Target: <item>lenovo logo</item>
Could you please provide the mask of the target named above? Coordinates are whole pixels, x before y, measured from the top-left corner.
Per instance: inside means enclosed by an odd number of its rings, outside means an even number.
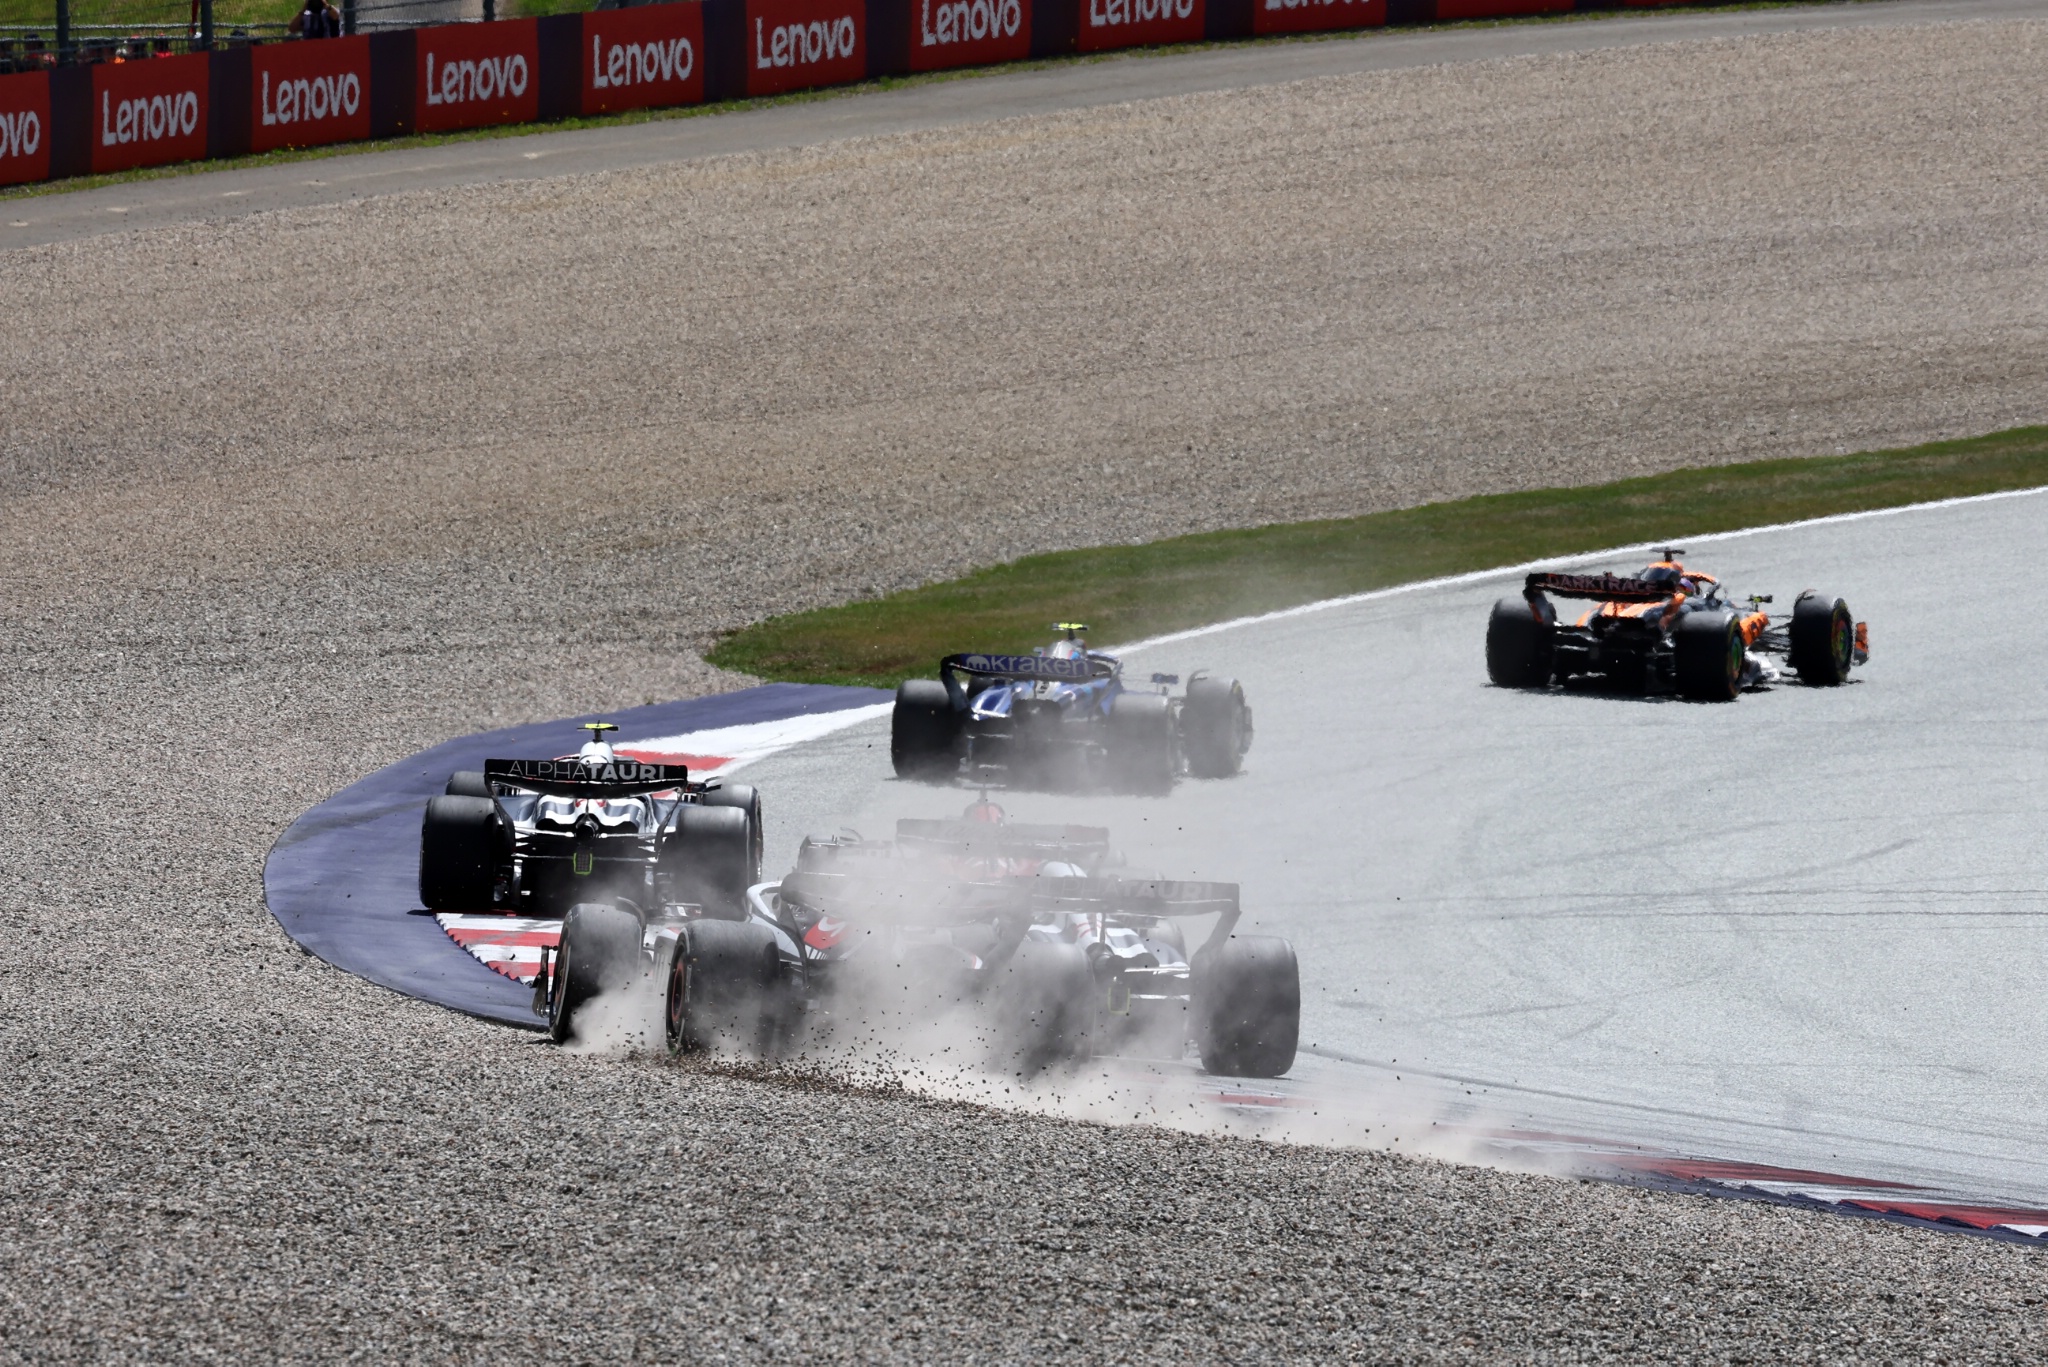
[[[694,66],[694,46],[686,36],[638,43],[629,42],[607,45],[601,35],[592,35],[592,87],[598,89],[688,80]]]
[[[262,72],[259,109],[262,126],[287,125],[304,121],[319,121],[356,114],[361,106],[361,82],[353,72],[307,78],[281,80],[277,83],[273,100],[270,71]]]
[[[101,143],[105,146],[142,142],[150,142],[193,135],[199,124],[199,100],[196,91],[186,91],[127,99],[114,106],[109,92],[102,92]]]
[[[0,159],[35,156],[39,150],[42,136],[42,125],[39,115],[33,109],[0,114]]]
[[[920,0],[920,46],[930,47],[1016,36],[1023,27],[1022,0],[940,0]]]
[[[435,74],[435,55],[430,51],[426,57],[426,103],[431,106],[490,101],[508,97],[516,98],[524,95],[529,85],[529,70],[526,58],[519,53],[442,63],[438,80]]]
[[[756,18],[756,67],[765,69],[811,65],[853,57],[856,50],[857,30],[854,18],[849,14],[831,20],[786,24],[767,30],[762,19]]]
[[[1194,0],[1089,0],[1089,22],[1091,27],[1115,27],[1130,24],[1150,23],[1165,20],[1188,20],[1194,14]]]

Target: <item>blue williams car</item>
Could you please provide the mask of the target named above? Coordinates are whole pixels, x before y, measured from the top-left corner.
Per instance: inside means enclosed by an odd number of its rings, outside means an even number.
[[[1071,791],[1167,792],[1180,774],[1217,779],[1238,773],[1253,738],[1252,715],[1238,681],[1197,672],[1181,697],[1169,693],[1179,676],[1153,673],[1147,691],[1127,687],[1118,658],[1086,647],[1084,623],[1060,623],[1062,639],[1029,655],[956,654],[941,660],[938,680],[909,680],[899,685],[893,711],[891,753],[896,775],[907,779]]]

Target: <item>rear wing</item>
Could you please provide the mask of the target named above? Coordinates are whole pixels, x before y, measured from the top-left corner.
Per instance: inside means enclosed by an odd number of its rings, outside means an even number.
[[[941,679],[959,674],[1017,680],[1083,683],[1113,676],[1116,665],[1110,660],[1093,654],[1066,658],[1038,655],[1002,655],[977,653],[949,655],[940,662]]]
[[[483,770],[487,782],[504,784],[549,795],[591,798],[636,796],[671,789],[702,792],[707,785],[689,783],[687,766],[622,760],[600,765],[586,765],[577,760],[517,760],[487,759]]]
[[[896,826],[896,843],[908,852],[1048,860],[1063,858],[1082,864],[1107,855],[1110,837],[1107,828],[1073,825],[1004,823],[999,825],[958,820],[900,819]]]
[[[1611,574],[1581,575],[1550,573],[1530,573],[1525,582],[1525,596],[1544,594],[1565,598],[1589,599],[1613,602],[1659,602],[1672,598],[1674,590],[1671,586],[1655,584],[1641,579],[1615,576]]]
[[[834,860],[789,874],[780,884],[781,897],[819,914],[852,921],[904,925],[940,925],[1063,912],[1131,917],[1170,918],[1221,915],[1218,931],[1225,938],[1240,915],[1239,884],[1114,878],[1054,878],[1020,877],[983,880],[920,878],[912,871],[862,860]]]

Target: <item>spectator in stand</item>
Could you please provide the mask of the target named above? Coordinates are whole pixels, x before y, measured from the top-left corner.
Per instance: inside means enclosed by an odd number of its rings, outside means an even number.
[[[329,0],[303,0],[303,8],[289,23],[289,33],[302,38],[325,38],[342,36],[342,16],[340,10]]]

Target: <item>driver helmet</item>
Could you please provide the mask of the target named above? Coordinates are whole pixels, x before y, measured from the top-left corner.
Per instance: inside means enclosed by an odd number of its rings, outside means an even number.
[[[578,751],[578,762],[585,766],[597,767],[615,762],[617,756],[606,738],[618,728],[610,723],[588,723],[583,727],[591,733],[590,738]]]
[[[1683,567],[1679,563],[1670,561],[1661,561],[1652,564],[1643,570],[1637,577],[1646,582],[1657,585],[1665,585],[1677,589],[1689,583],[1684,576]]]
[[[967,822],[979,824],[1002,825],[1005,820],[1005,813],[1002,807],[984,797],[966,808],[962,818]]]
[[[1052,658],[1069,659],[1085,657],[1086,651],[1085,642],[1070,638],[1054,643],[1049,652]]]

